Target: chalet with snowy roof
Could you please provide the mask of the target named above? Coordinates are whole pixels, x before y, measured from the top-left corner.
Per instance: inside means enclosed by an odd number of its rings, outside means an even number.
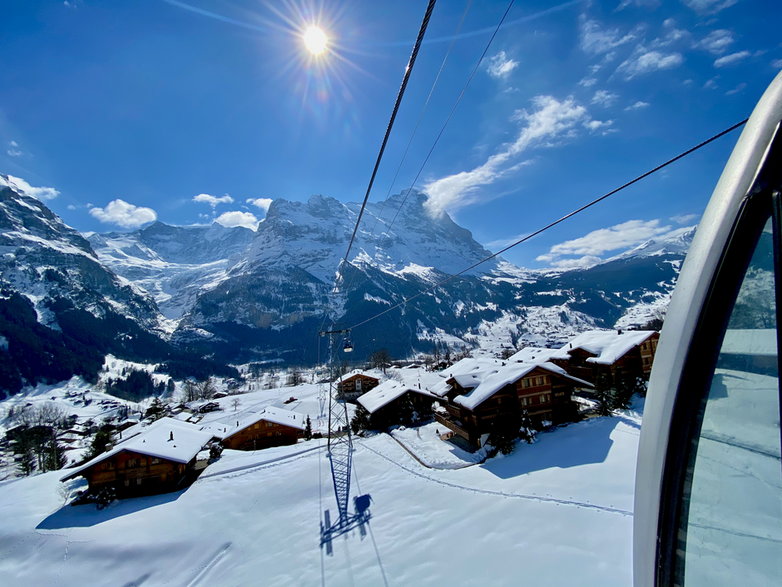
[[[603,374],[609,377],[613,381],[626,377],[638,377],[648,380],[651,370],[660,334],[655,331],[608,331],[592,330],[578,335],[551,357],[552,362],[566,369],[575,376],[594,382]]]
[[[378,386],[380,382],[379,379],[368,375],[360,371],[354,371],[341,377],[337,383],[337,398],[344,399],[350,401],[354,401],[363,394]]]
[[[428,417],[432,411],[432,403],[439,398],[425,389],[411,387],[393,380],[387,380],[358,398],[357,403],[367,410],[370,415],[370,424],[373,429],[384,429],[396,424],[410,424],[424,417]]]
[[[237,450],[253,450],[297,443],[298,439],[302,437],[306,424],[306,417],[299,413],[275,407],[268,407],[246,410],[235,416],[227,416],[202,427],[202,430],[210,432],[215,438],[219,439],[225,448]]]
[[[174,491],[183,487],[194,480],[196,476],[195,464],[196,456],[213,436],[191,425],[168,418],[161,418],[134,436],[118,444],[107,452],[68,472],[60,481],[65,481],[81,476],[87,479],[90,493],[96,493],[104,488],[114,488],[118,497],[129,497]]]
[[[535,363],[515,363],[474,360],[471,368],[465,364],[442,383],[430,391],[444,399],[444,404],[435,414],[436,420],[448,428],[474,448],[480,447],[484,438],[492,432],[498,419],[521,421],[522,414],[526,415],[534,427],[541,427],[546,422],[559,423],[574,420],[577,416],[577,409],[571,398],[575,387],[592,387],[588,382],[570,375],[562,368],[549,362]]]

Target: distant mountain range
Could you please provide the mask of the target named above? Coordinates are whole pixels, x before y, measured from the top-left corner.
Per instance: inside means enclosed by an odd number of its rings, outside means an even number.
[[[337,294],[333,290],[335,274],[361,206],[315,195],[306,202],[274,201],[256,232],[245,228],[169,226],[159,222],[132,232],[81,235],[67,226],[41,202],[20,192],[9,180],[0,175],[0,325],[1,369],[15,371],[10,358],[26,336],[35,340],[51,338],[66,349],[88,348],[95,361],[107,352],[135,359],[183,364],[204,357],[217,362],[279,361],[305,365],[326,357],[317,335],[321,325],[347,327],[361,322],[491,254],[466,231],[445,214],[433,219],[424,208],[425,196],[414,191],[367,207]],[[383,347],[396,357],[432,350],[435,344],[495,349],[524,342],[539,344],[556,343],[586,328],[641,325],[666,305],[694,229],[662,242],[649,241],[596,267],[563,271],[523,270],[499,259],[485,264],[352,331],[356,359]],[[17,385],[62,376],[66,372],[39,374],[33,366],[15,374]],[[25,307],[24,328],[12,328],[11,308]]]

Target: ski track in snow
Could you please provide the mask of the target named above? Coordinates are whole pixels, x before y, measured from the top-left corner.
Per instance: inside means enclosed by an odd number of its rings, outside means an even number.
[[[236,467],[222,471],[218,471],[210,474],[204,474],[199,477],[199,481],[206,479],[228,475],[230,475],[228,478],[236,477],[241,475],[233,475],[233,473],[239,473],[242,475],[246,474],[256,469],[268,468],[271,466],[277,466],[281,464],[285,461],[295,461],[310,455],[307,453],[312,453],[324,447],[317,447],[309,448],[295,453]]]
[[[219,563],[226,554],[232,545],[232,542],[227,542],[220,547],[215,554],[206,561],[192,580],[187,583],[187,587],[194,587],[200,584],[214,567]]]
[[[445,486],[470,492],[501,497],[520,499],[564,505],[590,509],[632,517],[634,512],[609,506],[604,506],[587,502],[529,494],[516,493],[472,487],[439,479],[401,464],[390,457],[368,446],[364,442],[357,445],[368,450],[411,474],[432,482]]]

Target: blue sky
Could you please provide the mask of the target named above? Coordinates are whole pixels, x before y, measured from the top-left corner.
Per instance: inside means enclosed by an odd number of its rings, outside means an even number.
[[[0,23],[0,172],[21,179],[71,226],[83,231],[130,230],[154,219],[181,225],[200,223],[251,224],[263,218],[271,198],[302,200],[319,193],[345,201],[361,201],[426,4],[426,1],[198,0],[9,0]],[[504,1],[439,0],[371,196],[373,202],[414,185],[428,193],[430,213],[448,212],[493,251],[746,117],[767,85],[782,67],[782,46],[778,33],[782,4],[776,0],[704,0],[518,1],[511,10],[425,167],[425,158],[508,3]],[[737,132],[504,256],[521,266],[567,266],[596,262],[650,237],[662,235],[697,222],[736,139]],[[314,22],[331,38],[327,52],[315,59],[302,47],[301,32]]]

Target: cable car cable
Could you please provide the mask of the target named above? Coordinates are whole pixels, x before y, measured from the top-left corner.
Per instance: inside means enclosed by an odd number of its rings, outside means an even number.
[[[416,60],[436,2],[436,0],[429,0],[428,6],[419,30],[418,35],[404,74],[391,115],[367,188],[352,235],[342,262],[346,262],[350,252],[358,230],[381,161],[397,114],[404,94],[407,86]]]
[[[402,202],[392,220],[387,230],[393,226],[409,195],[419,178],[452,118],[465,93],[478,70],[502,25],[516,0],[510,0],[507,7],[474,67],[451,109],[437,136],[406,193]]]
[[[744,119],[661,164],[595,199],[537,230],[523,237],[511,244],[450,276],[380,312],[350,327],[351,330],[359,327],[385,314],[406,304],[414,299],[448,283],[459,276],[542,233],[604,200],[622,191],[628,187],[657,172],[705,146],[744,125],[748,119]]]

